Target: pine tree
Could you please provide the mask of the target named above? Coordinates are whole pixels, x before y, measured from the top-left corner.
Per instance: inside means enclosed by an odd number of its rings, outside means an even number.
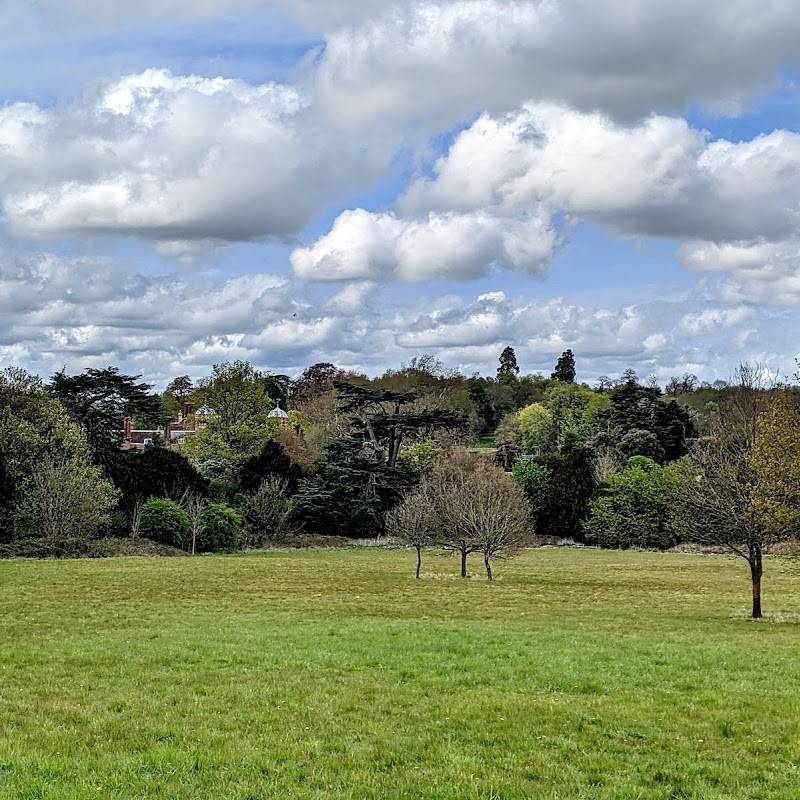
[[[519,367],[517,363],[515,352],[511,346],[507,346],[502,352],[499,358],[499,367],[497,371],[497,381],[503,383],[515,383],[519,372]]]
[[[566,383],[574,383],[576,374],[575,363],[574,357],[571,349],[566,349],[559,358],[555,367],[554,371],[551,375],[550,379]]]

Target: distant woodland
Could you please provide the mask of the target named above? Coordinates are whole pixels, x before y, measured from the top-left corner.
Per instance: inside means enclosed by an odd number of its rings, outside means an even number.
[[[99,555],[98,542],[150,542],[166,551],[196,553],[388,537],[415,547],[419,562],[426,547],[442,547],[460,554],[463,574],[470,553],[480,554],[489,579],[496,559],[532,542],[579,543],[603,547],[667,549],[685,541],[725,548],[748,561],[753,585],[753,616],[759,616],[763,553],[772,545],[793,538],[800,527],[800,389],[775,380],[757,365],[740,364],[729,382],[702,383],[692,375],[675,376],[663,387],[632,372],[598,379],[594,386],[576,382],[575,356],[567,349],[549,374],[521,375],[512,346],[500,352],[496,374],[465,376],[426,354],[372,379],[319,362],[295,378],[258,370],[246,362],[221,363],[201,381],[178,375],[161,394],[153,392],[145,376],[124,375],[115,367],[40,378],[15,367],[0,372],[0,553],[7,557]]]

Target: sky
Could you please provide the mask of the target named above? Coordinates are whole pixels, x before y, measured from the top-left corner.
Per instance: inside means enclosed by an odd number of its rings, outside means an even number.
[[[176,375],[208,376],[214,363],[242,359],[263,370],[296,376],[313,363],[325,361],[374,376],[427,353],[465,374],[494,375],[501,350],[512,345],[522,374],[551,371],[565,348],[574,351],[579,381],[618,376],[627,368],[661,381],[689,372],[709,381],[730,378],[739,361],[755,362],[785,378],[797,371],[800,337],[800,0],[423,0],[0,0],[0,366],[19,365],[41,376],[115,365],[162,388]]]

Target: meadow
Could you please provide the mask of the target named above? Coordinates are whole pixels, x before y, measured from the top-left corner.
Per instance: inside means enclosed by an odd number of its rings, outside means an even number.
[[[146,798],[260,800],[268,798],[593,798],[798,798],[800,790],[800,572],[791,559],[767,558],[764,585],[765,620],[750,622],[747,569],[743,561],[721,556],[540,548],[498,565],[495,583],[487,583],[475,558],[470,579],[456,578],[456,558],[425,554],[422,580],[414,580],[415,555],[402,549],[350,548],[187,558],[129,558],[0,562],[0,798],[25,799]]]

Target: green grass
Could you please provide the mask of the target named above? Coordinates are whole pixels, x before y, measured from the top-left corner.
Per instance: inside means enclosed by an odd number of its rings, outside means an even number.
[[[696,798],[800,798],[800,578],[791,560],[768,559],[765,577],[765,621],[749,622],[745,562],[721,557],[547,548],[530,551],[498,567],[498,581],[455,579],[455,559],[426,555],[423,580],[413,580],[413,553],[374,549],[279,551],[249,556],[0,562],[0,798],[236,798]]]

